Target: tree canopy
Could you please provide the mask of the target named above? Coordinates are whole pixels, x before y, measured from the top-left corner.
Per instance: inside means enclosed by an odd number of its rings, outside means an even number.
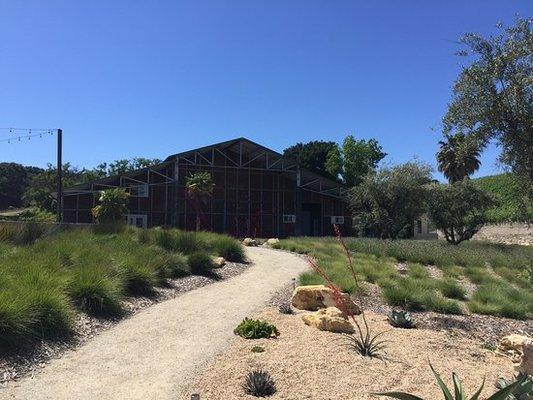
[[[303,167],[313,171],[328,175],[335,179],[336,176],[329,173],[326,168],[326,162],[329,154],[337,148],[337,144],[335,142],[327,141],[312,141],[305,143],[298,143],[285,149],[283,153],[284,156],[296,161],[300,167]]]
[[[351,134],[344,139],[342,146],[330,141],[313,141],[306,143],[299,143],[284,150],[284,155],[295,160],[300,166],[323,174],[344,183],[349,186],[354,186],[360,183],[365,175],[375,169],[380,161],[386,156],[376,139],[371,139],[367,141],[363,139],[357,141]]]
[[[455,245],[465,240],[471,239],[473,235],[479,231],[486,221],[486,211],[495,204],[493,199],[489,194],[469,180],[465,179],[448,185],[436,184],[431,188],[428,200],[428,210],[429,216],[435,227],[443,232],[447,241]]]
[[[351,134],[344,139],[342,146],[336,146],[328,155],[325,168],[330,175],[340,178],[345,185],[352,187],[361,183],[366,175],[375,170],[378,164],[387,154],[382,151],[382,148],[374,138],[367,141],[363,139],[357,141]]]
[[[479,145],[477,140],[471,136],[468,136],[462,133],[458,133],[454,135],[448,135],[445,141],[439,141],[440,148],[437,154],[438,168],[451,183],[463,180],[479,169],[481,163],[479,159],[480,153]]]
[[[533,35],[531,27],[533,19],[527,19],[517,19],[515,25],[504,29],[500,26],[501,31],[499,35],[485,38],[477,34],[470,33],[463,36],[460,42],[467,48],[458,55],[468,58],[469,65],[464,67],[453,87],[453,96],[443,120],[445,135],[454,135],[459,133],[474,137],[484,148],[492,139],[501,147],[500,161],[511,168],[513,172],[524,179],[524,183],[530,188],[530,198],[533,198]]]
[[[409,162],[398,166],[382,168],[379,171],[367,174],[359,185],[351,189],[349,199],[354,216],[355,228],[358,234],[362,236],[376,236],[383,239],[407,237],[411,235],[413,222],[425,212],[427,195],[427,186],[431,181],[431,167],[417,162]]]
[[[18,207],[22,206],[22,196],[26,189],[32,176],[42,171],[42,169],[34,167],[28,167],[15,163],[0,163],[0,210],[10,207]]]

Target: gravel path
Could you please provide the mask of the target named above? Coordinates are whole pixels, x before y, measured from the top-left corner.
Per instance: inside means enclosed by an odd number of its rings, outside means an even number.
[[[248,257],[254,263],[247,271],[233,278],[186,293],[181,296],[155,305],[102,333],[77,350],[67,353],[63,358],[54,360],[38,374],[9,384],[7,388],[0,390],[0,399],[23,399],[86,400],[99,398],[108,400],[119,399],[175,399],[181,388],[209,361],[227,348],[233,336],[233,329],[241,319],[258,310],[278,291],[307,268],[307,263],[297,256],[264,248],[247,248]]]

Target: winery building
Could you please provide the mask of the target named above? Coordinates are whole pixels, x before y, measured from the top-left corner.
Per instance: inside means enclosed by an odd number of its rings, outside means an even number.
[[[63,192],[63,222],[78,223],[93,223],[91,208],[97,204],[100,191],[111,188],[124,187],[130,194],[127,220],[129,224],[141,227],[168,226],[194,231],[199,217],[201,229],[227,233],[237,237],[251,236],[255,237],[318,236],[333,234],[333,224],[337,224],[344,232],[349,233],[351,229],[351,217],[345,197],[345,188],[342,184],[319,173],[298,167],[296,163],[279,153],[244,138],[228,141],[172,155],[157,165],[67,188]],[[192,199],[186,188],[186,179],[190,174],[204,170],[211,174],[215,185],[212,195],[199,199]]]

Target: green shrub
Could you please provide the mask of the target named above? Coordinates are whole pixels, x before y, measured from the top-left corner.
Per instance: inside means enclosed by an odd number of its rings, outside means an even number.
[[[213,273],[213,262],[211,258],[208,254],[200,252],[196,252],[188,256],[188,263],[191,273],[195,275],[201,275],[208,276]]]
[[[174,236],[173,232],[172,232],[168,230],[160,229],[156,229],[155,232],[155,243],[160,247],[168,251],[175,251]]]
[[[265,349],[263,347],[259,346],[253,346],[251,350],[254,353],[261,353],[265,351]]]
[[[124,288],[129,295],[152,295],[154,286],[158,283],[157,274],[150,266],[138,264],[130,262],[126,262],[118,267],[119,274],[121,278]]]
[[[246,339],[253,339],[266,338],[277,337],[279,334],[279,332],[275,326],[265,321],[259,320],[255,320],[246,318],[234,329],[234,333]]]
[[[106,271],[102,269],[94,267],[82,267],[73,270],[67,289],[69,296],[79,308],[86,311],[91,314],[117,316],[121,314],[123,310],[121,305],[122,289],[117,281],[107,276]]]
[[[459,315],[464,313],[459,303],[456,301],[444,298],[436,294],[432,293],[427,293],[424,302],[429,310],[439,313],[446,314],[450,314]]]
[[[205,250],[206,245],[200,239],[196,233],[192,232],[181,231],[177,231],[175,236],[174,243],[174,248],[173,250],[181,253],[186,255],[201,251],[203,249]]]
[[[487,314],[518,319],[527,319],[529,314],[533,313],[533,294],[529,291],[521,291],[502,283],[493,282],[478,287],[474,293],[469,304],[470,311],[481,314]]]
[[[401,278],[397,280],[391,280],[385,281],[380,284],[383,290],[383,295],[390,305],[403,308],[412,311],[422,311],[427,309],[427,293],[433,291],[433,288],[430,282],[412,279],[410,278]]]
[[[168,265],[170,269],[172,279],[173,278],[179,278],[190,275],[190,269],[188,263],[187,257],[183,255],[178,253],[168,254]]]
[[[448,298],[460,300],[466,300],[466,292],[464,288],[457,283],[457,281],[452,278],[448,278],[439,281],[437,285],[442,295]]]
[[[240,242],[232,238],[225,236],[223,236],[217,240],[215,246],[215,250],[218,255],[224,258],[229,261],[238,262],[243,262],[245,259],[245,255],[244,250]]]

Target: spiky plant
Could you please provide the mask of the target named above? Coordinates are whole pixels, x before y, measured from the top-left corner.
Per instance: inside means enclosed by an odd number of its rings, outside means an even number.
[[[276,391],[276,386],[274,381],[268,372],[260,370],[256,370],[251,372],[247,375],[243,384],[243,388],[246,393],[256,397],[267,397],[273,395]]]
[[[512,380],[507,381],[503,378],[498,378],[498,386],[500,389],[504,389],[515,382],[519,381],[521,382],[505,400],[533,400],[533,376],[520,373]]]
[[[337,308],[344,312],[353,322],[356,327],[356,332],[352,335],[345,335],[345,343],[347,348],[355,351],[363,356],[384,359],[383,351],[386,347],[386,340],[377,340],[386,332],[373,333],[369,326],[363,309],[361,307],[361,312],[362,324],[358,321],[352,308],[347,306],[346,301],[341,290],[336,286],[327,274],[311,257],[307,259],[312,268],[326,281],[327,285],[333,292]],[[353,265],[352,256],[345,243],[338,226],[334,224],[334,229],[336,236],[338,242],[347,259],[346,267],[354,280],[356,295],[359,298],[361,292],[359,282]],[[363,304],[360,300],[358,304]]]
[[[411,315],[409,312],[401,310],[392,310],[388,317],[388,321],[392,326],[407,329],[413,328],[414,326]]]
[[[452,393],[430,363],[430,367],[444,396],[444,400],[466,400],[467,397],[462,385],[461,381],[457,375],[453,372],[452,376],[454,387],[454,396]],[[507,400],[510,395],[515,391],[515,389],[521,385],[522,380],[518,380],[499,390],[487,399],[485,400]],[[373,393],[376,395],[390,397],[402,400],[425,400],[420,397],[404,392],[388,392],[384,393]],[[485,379],[484,378],[480,387],[472,397],[470,397],[470,400],[478,400],[485,383]]]

